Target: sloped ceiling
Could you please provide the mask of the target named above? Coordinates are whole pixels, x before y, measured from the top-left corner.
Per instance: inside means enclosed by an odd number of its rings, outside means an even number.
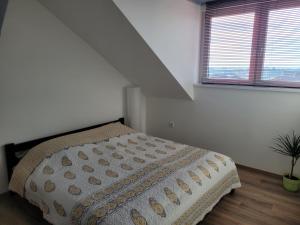
[[[113,0],[118,7],[145,41],[151,48],[164,65],[165,65],[178,82],[183,86],[190,96],[193,96],[193,85],[198,76],[198,68],[199,62],[198,57],[199,49],[200,21],[200,6],[185,0]]]
[[[140,86],[145,94],[149,96],[192,99],[193,94],[187,86],[179,82],[142,37],[136,30],[116,5],[110,0],[38,0],[46,7],[74,32],[82,38],[102,55],[132,83]]]

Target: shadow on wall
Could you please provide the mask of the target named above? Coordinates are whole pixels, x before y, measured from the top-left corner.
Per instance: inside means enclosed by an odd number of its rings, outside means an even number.
[[[7,6],[8,0],[0,0],[0,33],[1,35],[1,30],[4,18],[5,13]]]
[[[0,109],[0,193],[7,190],[7,179],[4,153],[1,147],[10,142],[22,142],[66,131],[101,123],[123,117],[123,107],[124,103],[122,89],[130,83],[99,54],[68,28],[45,8],[36,1],[30,0],[10,0],[8,3],[0,39],[0,84],[1,88]],[[1,6],[4,2],[0,0]]]

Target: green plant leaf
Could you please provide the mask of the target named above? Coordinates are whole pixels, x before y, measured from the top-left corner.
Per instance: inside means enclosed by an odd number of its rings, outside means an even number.
[[[300,157],[300,136],[295,134],[294,130],[293,133],[290,135],[280,136],[276,138],[274,138],[275,143],[274,146],[271,147],[274,151],[282,155],[288,156],[292,157],[292,165],[290,175],[289,174],[290,178],[293,176],[293,170],[295,165],[297,161]]]

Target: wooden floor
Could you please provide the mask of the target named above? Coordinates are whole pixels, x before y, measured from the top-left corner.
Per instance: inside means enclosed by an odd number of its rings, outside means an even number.
[[[225,196],[217,205],[210,214],[207,215],[204,220],[198,225],[300,225],[300,193],[289,193],[282,189],[281,184],[281,178],[279,177],[243,167],[239,167],[239,173],[242,183],[242,188],[238,189],[231,195]],[[43,220],[40,211],[36,208],[31,206],[25,201],[16,196],[11,196],[7,194],[0,195],[0,225],[50,225]]]
[[[276,175],[268,174],[264,172],[255,170],[245,167],[240,166],[238,169],[239,174],[242,184],[242,188],[235,190],[234,194],[226,196],[218,203],[211,213],[207,215],[203,222],[199,223],[199,225],[300,225],[300,193],[289,193],[282,188],[281,181],[281,177]]]

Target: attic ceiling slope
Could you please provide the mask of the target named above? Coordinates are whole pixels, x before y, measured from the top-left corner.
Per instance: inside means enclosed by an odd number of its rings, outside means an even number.
[[[201,16],[201,6],[185,0],[113,0],[120,10],[149,46],[161,61],[168,69],[175,78],[184,88],[188,92],[190,96],[193,96],[193,85],[198,78],[199,56]]]
[[[191,99],[192,97],[173,76],[170,72],[142,38],[114,3],[110,0],[38,0],[51,12],[75,33],[84,40],[100,54],[104,57],[132,83],[141,87],[145,95],[150,96],[173,98]]]

